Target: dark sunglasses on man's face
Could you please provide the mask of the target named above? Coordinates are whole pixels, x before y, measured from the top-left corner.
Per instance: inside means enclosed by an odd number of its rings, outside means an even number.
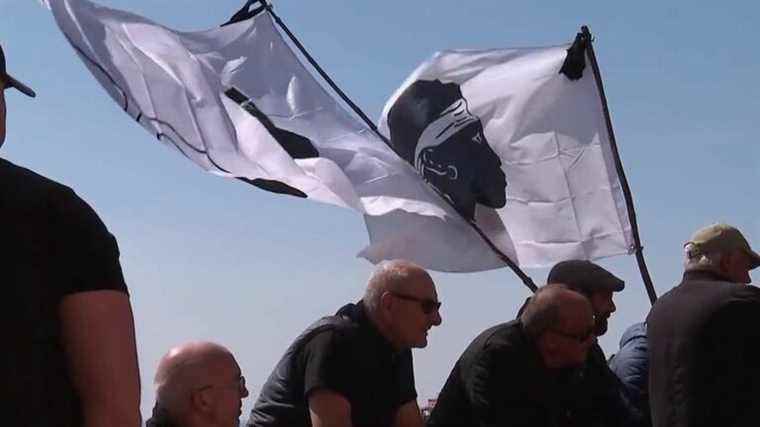
[[[393,295],[401,299],[409,301],[413,301],[419,303],[421,309],[424,314],[431,314],[439,310],[442,304],[441,302],[426,298],[421,298],[409,295],[407,295],[395,292],[389,292]]]

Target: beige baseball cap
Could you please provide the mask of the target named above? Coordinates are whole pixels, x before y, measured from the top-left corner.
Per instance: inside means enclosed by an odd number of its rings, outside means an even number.
[[[760,255],[754,251],[740,231],[734,227],[723,223],[718,223],[707,226],[697,231],[685,244],[693,244],[696,249],[703,253],[718,252],[728,252],[740,250],[746,253],[751,259],[751,270],[760,266]]]

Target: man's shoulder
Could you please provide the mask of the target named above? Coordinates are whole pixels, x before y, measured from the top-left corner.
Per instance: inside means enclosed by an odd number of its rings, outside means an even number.
[[[0,158],[0,176],[2,176],[4,183],[21,183],[25,184],[27,188],[34,190],[41,189],[48,190],[71,191],[70,188],[30,169],[15,164],[7,160]]]
[[[524,335],[521,324],[518,320],[513,320],[508,322],[496,325],[489,328],[480,333],[470,344],[466,352],[471,353],[493,352],[521,346],[524,341]]]
[[[3,201],[11,207],[18,207],[48,205],[52,202],[60,200],[80,200],[71,188],[27,168],[19,166],[4,159],[0,158],[0,193],[2,193]]]

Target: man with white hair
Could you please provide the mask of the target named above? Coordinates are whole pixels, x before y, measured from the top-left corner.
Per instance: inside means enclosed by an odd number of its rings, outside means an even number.
[[[756,401],[760,391],[760,289],[745,285],[751,282],[749,271],[760,266],[760,257],[750,246],[739,230],[726,224],[714,224],[697,231],[685,245],[686,260],[683,281],[657,300],[647,317],[647,333],[650,357],[649,386],[652,426],[659,427],[714,426],[754,426],[760,421],[760,407]]]
[[[244,377],[233,355],[226,347],[210,342],[192,342],[172,348],[161,360],[155,377],[156,401],[152,417],[147,423],[147,427],[238,427],[243,398],[248,396]]]
[[[277,365],[264,386],[248,421],[248,425],[254,427],[286,426],[291,427],[366,427],[370,426],[397,427],[421,427],[423,422],[416,400],[411,349],[426,347],[428,329],[441,324],[440,305],[432,278],[421,267],[406,261],[396,260],[381,263],[370,278],[363,299],[356,304],[349,304],[340,309],[336,315],[323,318],[313,324],[295,340]]]

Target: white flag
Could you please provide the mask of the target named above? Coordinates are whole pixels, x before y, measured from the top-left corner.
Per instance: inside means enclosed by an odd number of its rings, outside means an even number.
[[[373,245],[364,255],[374,261],[398,257],[413,260],[428,268],[449,271],[468,271],[490,269],[505,266],[469,225],[426,184],[407,163],[398,157],[366,124],[354,118],[330,95],[305,67],[275,27],[267,10],[246,21],[198,32],[177,32],[135,14],[103,7],[86,0],[61,0],[49,2],[58,26],[90,71],[117,103],[153,135],[211,173],[244,179],[266,190],[312,199],[356,210],[364,215]],[[403,226],[387,228],[401,217]]]
[[[578,129],[597,138],[579,138],[574,165],[552,170],[550,162],[538,165],[543,171],[531,173],[529,154],[540,150],[521,140],[516,158],[500,151],[515,142],[493,137],[500,120],[519,120],[502,126],[534,132],[538,123],[548,127],[541,132],[559,135],[562,122],[538,110],[539,120],[517,113],[501,117],[510,97],[519,98],[516,88],[504,87],[503,98],[475,99],[467,82],[489,85],[483,78],[493,66],[512,67],[505,52],[458,54],[438,65],[441,55],[417,71],[418,77],[457,84],[467,105],[453,102],[420,131],[423,143],[408,150],[393,142],[393,149],[345,109],[312,75],[274,26],[271,15],[265,9],[254,17],[226,26],[198,32],[178,32],[136,15],[99,6],[87,0],[61,0],[49,3],[59,27],[90,71],[119,105],[154,136],[206,170],[224,176],[240,178],[267,190],[316,200],[355,210],[364,215],[371,243],[360,255],[373,262],[400,257],[440,271],[478,271],[506,265],[471,227],[472,220],[504,254],[522,265],[544,264],[571,257],[594,258],[626,252],[629,227],[623,216],[614,225],[609,216],[609,202],[620,193],[613,173],[601,180],[588,174],[607,174],[607,169],[585,170],[600,166],[586,158],[606,147],[606,133],[578,122]],[[482,188],[463,198],[440,190],[440,179],[470,180],[470,173],[461,165],[438,165],[434,153],[441,141],[450,139],[477,123],[485,131],[470,140],[499,154],[486,168],[477,158],[464,157],[475,167],[484,169],[476,180]],[[556,182],[531,182],[532,187],[521,188],[517,180],[545,179],[550,169],[553,175],[566,174],[565,188],[584,177],[599,188],[575,188],[549,202],[545,190]],[[586,115],[600,122],[598,93],[585,90],[590,75],[581,82],[568,83],[566,94],[554,94],[554,102],[576,102],[565,97],[579,91],[593,112]],[[570,217],[574,197],[584,197],[584,211]],[[543,52],[561,64],[565,51],[560,48]],[[524,71],[515,78],[501,77],[505,84],[535,77]],[[522,99],[518,102],[526,108],[545,108],[544,103]],[[523,67],[541,72],[526,54]],[[614,212],[625,213],[622,197]],[[595,213],[596,204],[608,210]],[[547,203],[543,210],[531,205]],[[576,166],[583,171],[568,175]]]
[[[633,239],[626,205],[616,171],[600,95],[591,67],[587,67],[580,80],[572,80],[559,72],[567,56],[568,45],[546,48],[440,52],[418,67],[386,104],[379,125],[381,132],[388,136],[395,151],[419,172],[429,183],[465,217],[479,224],[500,222],[510,239],[494,239],[494,243],[521,266],[545,266],[565,259],[592,259],[631,252]]]

